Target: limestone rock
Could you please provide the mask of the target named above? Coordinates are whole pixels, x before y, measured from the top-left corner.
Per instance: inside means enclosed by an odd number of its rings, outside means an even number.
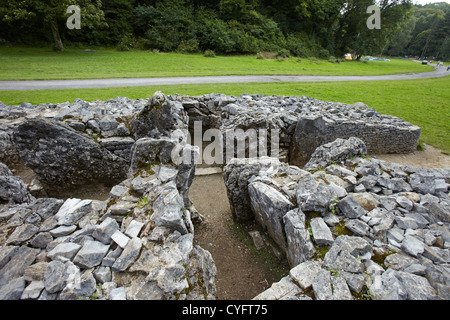
[[[80,249],[81,245],[74,243],[60,243],[62,244],[58,244],[55,248],[48,252],[47,257],[53,260],[57,259],[63,261],[70,260],[74,259],[73,258]]]
[[[372,246],[365,240],[359,237],[342,235],[342,236],[337,237],[330,249],[326,254],[323,261],[323,267],[355,273],[362,273],[364,268],[362,261],[370,258],[372,254]]]
[[[107,217],[101,224],[97,226],[92,235],[94,238],[105,244],[109,244],[111,241],[111,237],[114,232],[119,229],[119,226],[117,222],[113,219],[109,217]]]
[[[125,231],[125,234],[132,238],[139,236],[139,234],[141,230],[144,225],[144,223],[134,220],[132,220]]]
[[[137,140],[144,137],[150,137],[152,138],[162,136],[169,136],[171,132],[177,129],[181,129],[188,128],[183,125],[188,122],[186,120],[186,114],[181,103],[169,100],[160,92],[156,92],[141,112],[136,115],[130,123],[131,128],[134,133],[136,141]]]
[[[317,148],[312,154],[310,159],[306,165],[305,165],[304,169],[309,171],[313,170],[317,170],[325,168],[331,164],[334,163],[344,162],[347,158],[351,157],[355,157],[362,156],[367,154],[367,149],[365,143],[360,139],[355,137],[351,137],[348,139],[337,139],[334,141],[323,145]]]
[[[286,240],[284,236],[284,232],[283,219],[284,215],[294,207],[292,203],[282,194],[273,188],[261,182],[253,182],[249,184],[248,188],[252,209],[255,215],[256,220],[265,228],[267,228],[268,232],[279,246],[284,249],[286,248]]]
[[[430,285],[426,278],[405,272],[388,269],[381,275],[376,275],[370,286],[370,288],[372,299],[379,300],[387,300],[385,299],[394,300],[433,300],[437,299],[436,291]]]
[[[65,286],[64,275],[65,268],[64,263],[58,260],[55,260],[50,262],[47,266],[44,276],[44,282],[45,290],[50,293],[55,293],[62,290]]]
[[[280,163],[278,159],[266,157],[262,157],[257,159],[239,159],[233,158],[224,168],[224,179],[231,210],[233,217],[240,221],[244,221],[248,220],[253,216],[250,205],[250,200],[248,190],[249,179],[254,175],[266,175],[274,173],[278,170]]]
[[[157,138],[147,138],[142,138],[136,141],[132,148],[131,153],[131,164],[129,170],[129,175],[133,174],[139,169],[145,168],[155,163],[161,163],[165,164],[171,162],[172,158],[172,151],[176,144],[176,141],[173,139],[165,137]]]
[[[74,263],[82,268],[91,268],[100,264],[101,264],[103,258],[106,254],[110,246],[97,241],[88,240],[84,243],[83,247],[79,250],[77,254],[73,260]]]
[[[310,260],[315,250],[313,245],[311,241],[309,231],[305,227],[305,216],[303,212],[299,209],[295,209],[286,213],[283,219],[287,243],[287,249],[286,247],[287,256],[290,266],[293,267],[305,261]]]
[[[14,231],[9,237],[6,242],[7,244],[18,245],[22,244],[26,241],[32,238],[39,230],[39,228],[31,224],[24,224],[21,226],[17,227]]]
[[[69,199],[64,202],[55,216],[58,220],[58,225],[64,225],[69,226],[75,224],[84,216],[92,210],[92,200]]]
[[[45,287],[43,281],[32,281],[23,291],[20,299],[24,300],[29,299],[37,299],[40,295],[42,291]]]
[[[120,255],[112,266],[112,270],[117,272],[126,270],[131,264],[135,261],[139,254],[142,246],[142,242],[139,237],[138,239],[137,237],[128,241],[128,242],[121,255]]]
[[[12,173],[6,165],[0,162],[0,203],[29,203],[36,199],[29,193],[25,184],[21,178],[13,175]]]
[[[289,275],[299,284],[302,289],[306,290],[312,287],[312,282],[317,275],[321,269],[321,262],[313,260],[309,260],[299,264],[290,270]]]
[[[22,276],[18,278],[14,278],[4,285],[0,287],[0,300],[19,300],[21,297],[25,288],[25,281]]]
[[[24,122],[18,126],[14,133],[14,143],[25,165],[33,170],[38,176],[40,181],[47,186],[73,185],[80,185],[94,181],[109,183],[119,181],[125,177],[127,166],[125,160],[111,154],[108,150],[104,149],[88,136],[58,122],[41,119],[32,119]]]
[[[96,288],[96,282],[92,272],[92,270],[87,270],[80,276],[78,272],[74,277],[73,275],[74,273],[69,274],[66,276],[72,275],[71,277],[67,277],[66,286],[62,291],[60,295],[60,300],[76,300],[82,298],[88,298],[95,292]]]
[[[312,282],[312,288],[315,296],[317,300],[331,300],[333,296],[333,294],[331,284],[331,275],[330,271],[322,269],[320,269],[314,278]]]
[[[1,287],[13,279],[16,278],[22,277],[26,269],[35,261],[38,251],[38,250],[30,248],[26,246],[21,246],[8,252],[5,260],[4,265],[0,271],[0,287]]]
[[[351,218],[353,219],[358,218],[367,213],[352,196],[348,196],[339,201],[337,205],[341,213],[346,217]]]
[[[301,294],[303,293],[301,289],[291,281],[290,277],[288,276],[283,278],[278,282],[273,284],[270,288],[253,298],[255,300],[283,300],[287,299],[290,300],[294,300],[305,298]]]
[[[182,234],[188,233],[187,225],[184,219],[183,211],[184,205],[183,200],[175,186],[170,184],[163,189],[159,196],[156,200],[153,205],[153,209],[154,211],[150,219],[155,222],[156,226],[166,227],[172,230],[176,230]]]
[[[303,211],[311,211],[323,213],[327,212],[329,209],[330,201],[334,199],[335,195],[325,183],[319,182],[311,175],[307,175],[302,177],[297,186],[296,193],[296,199],[299,206]]]
[[[334,241],[331,231],[322,218],[313,218],[310,223],[315,243],[320,246],[327,246],[331,245]]]
[[[425,248],[425,244],[414,236],[406,235],[402,243],[402,249],[407,253],[415,257],[416,257],[420,254],[422,254]]]

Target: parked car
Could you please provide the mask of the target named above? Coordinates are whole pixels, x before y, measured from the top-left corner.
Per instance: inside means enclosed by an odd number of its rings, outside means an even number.
[[[428,61],[427,60],[423,60],[422,63],[422,65],[427,65],[428,63]]]

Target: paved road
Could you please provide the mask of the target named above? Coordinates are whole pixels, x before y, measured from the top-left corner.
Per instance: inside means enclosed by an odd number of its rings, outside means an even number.
[[[287,76],[264,75],[244,76],[213,76],[191,77],[176,77],[154,78],[126,78],[104,79],[57,80],[37,80],[15,81],[0,81],[0,90],[22,90],[45,89],[65,89],[88,88],[122,87],[133,86],[171,85],[190,84],[229,83],[270,82],[307,82],[330,81],[362,81],[385,80],[398,80],[419,79],[441,77],[450,75],[450,71],[446,72],[446,67],[440,67],[436,71],[423,73],[412,73],[392,75],[370,76]]]

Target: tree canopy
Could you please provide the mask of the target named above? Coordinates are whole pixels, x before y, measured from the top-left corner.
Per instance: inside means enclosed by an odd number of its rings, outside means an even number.
[[[223,54],[245,54],[265,51],[278,52],[303,57],[314,56],[325,58],[331,55],[339,57],[351,51],[356,58],[368,54],[419,55],[449,57],[449,47],[450,5],[445,3],[423,6],[413,5],[410,0],[189,0],[4,0],[0,0],[0,42],[36,45],[52,43],[57,50],[64,50],[63,44],[115,46],[124,51],[133,47],[166,51],[199,52],[210,50]],[[69,30],[65,25],[68,15],[65,9],[73,3],[81,8],[81,30]],[[381,15],[381,27],[377,29],[367,28],[367,21],[372,14],[366,10],[372,5],[378,5]]]

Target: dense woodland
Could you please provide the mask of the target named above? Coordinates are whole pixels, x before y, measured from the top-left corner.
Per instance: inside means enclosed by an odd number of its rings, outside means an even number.
[[[265,51],[294,56],[326,58],[330,56],[341,57],[350,51],[356,58],[365,55],[409,55],[450,59],[450,4],[444,3],[424,5],[413,5],[411,0],[222,0],[7,0],[0,0],[0,41],[5,45],[43,46],[53,44],[56,50],[64,50],[64,46],[112,46],[124,51],[135,48],[168,52],[175,51],[189,53],[211,50],[218,54],[253,54]],[[81,29],[69,30],[66,26],[68,15],[65,8],[76,3],[81,9]],[[371,14],[366,8],[375,3],[381,8],[381,29],[369,29],[366,23]]]

